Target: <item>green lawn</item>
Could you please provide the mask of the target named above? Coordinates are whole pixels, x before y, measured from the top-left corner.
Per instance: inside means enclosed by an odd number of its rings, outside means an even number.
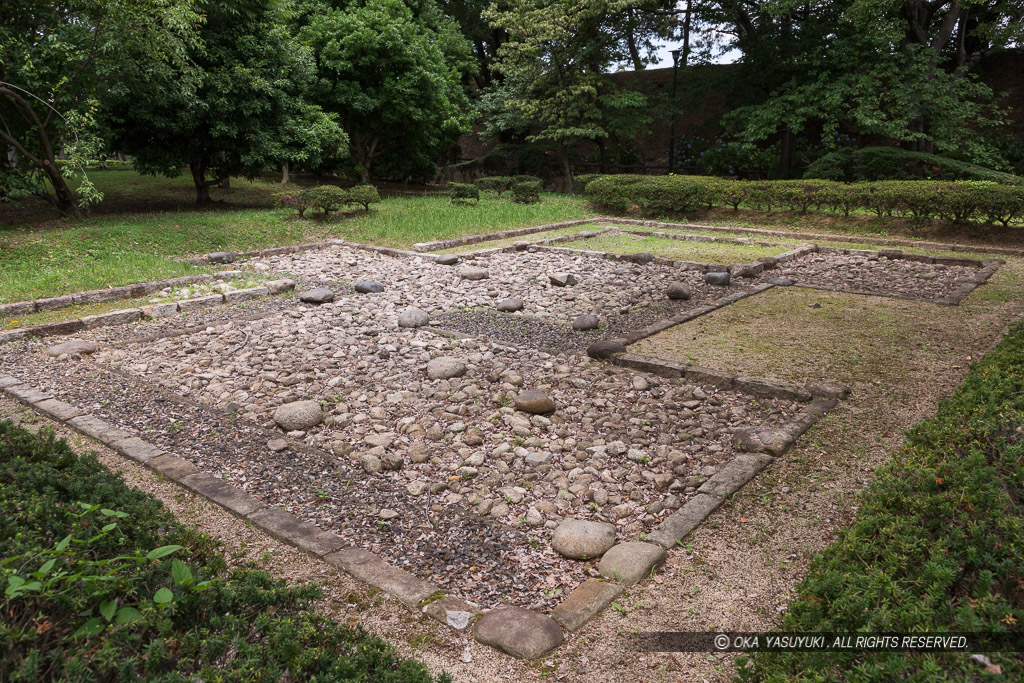
[[[156,203],[180,202],[180,208],[156,212],[102,215],[78,221],[37,222],[0,230],[0,303],[184,275],[205,270],[184,263],[180,258],[220,250],[241,251],[313,241],[330,237],[404,248],[421,241],[525,227],[590,216],[582,198],[547,194],[539,204],[523,205],[506,200],[484,199],[476,206],[449,205],[445,196],[391,197],[365,212],[300,219],[292,212],[267,208],[239,208],[231,206],[205,210],[194,210],[186,179],[155,179],[123,171],[94,172],[92,176],[109,201],[130,209],[136,201],[141,208],[147,206],[146,196]],[[271,193],[281,189],[275,183],[234,180],[230,190],[214,190],[228,195],[232,201],[269,204]]]
[[[787,250],[792,247],[767,247],[749,244],[726,242],[707,242],[628,234],[604,234],[596,237],[559,244],[558,246],[584,250],[595,250],[623,254],[650,253],[656,256],[678,260],[728,264],[754,261],[761,257],[774,256]]]

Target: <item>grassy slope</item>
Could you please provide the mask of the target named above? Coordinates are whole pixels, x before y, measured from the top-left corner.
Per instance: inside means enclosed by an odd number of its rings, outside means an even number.
[[[67,444],[0,420],[0,544],[5,550],[0,565],[6,588],[12,575],[42,584],[22,595],[0,595],[4,619],[4,656],[0,660],[0,681],[72,680],[364,680],[425,683],[434,680],[421,664],[398,658],[390,646],[357,628],[347,628],[314,613],[313,603],[319,592],[315,586],[294,587],[254,569],[231,569],[209,539],[179,525],[157,499],[126,484],[91,455],[77,455]],[[135,611],[135,621],[116,619],[107,625],[102,605]],[[72,635],[96,617],[102,627],[90,634]],[[146,555],[160,546],[172,551],[160,561],[146,560]],[[61,549],[65,536],[71,542]]]
[[[445,197],[390,197],[366,213],[332,216],[330,220],[297,218],[290,212],[265,208],[224,208],[201,211],[180,210],[124,215],[106,215],[75,222],[65,221],[39,228],[39,224],[0,231],[0,303],[200,272],[197,268],[182,262],[179,257],[221,250],[239,251],[306,242],[331,237],[405,248],[416,242],[541,224],[585,217],[589,214],[580,198],[546,195],[541,203],[531,205],[515,204],[507,200],[483,199],[478,206],[449,206]],[[94,178],[111,202],[126,204],[147,197],[158,203],[177,197],[188,210],[189,190],[180,179],[152,179],[121,171],[94,174]],[[281,186],[263,182],[236,181],[229,193],[232,201],[267,204],[271,193]]]
[[[783,619],[781,631],[842,632],[1008,632],[1024,638],[1024,446],[1024,327],[1019,324],[994,351],[973,367],[956,394],[942,402],[938,414],[909,431],[905,443],[862,498],[856,522],[816,558]],[[837,652],[755,655],[752,668],[740,672],[740,680],[785,681],[996,680],[967,654],[925,654]],[[1024,653],[988,653],[1009,680],[1024,680]]]

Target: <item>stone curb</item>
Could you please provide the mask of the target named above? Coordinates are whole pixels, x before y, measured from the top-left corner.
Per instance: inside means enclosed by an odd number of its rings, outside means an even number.
[[[271,507],[239,488],[198,469],[188,461],[162,451],[155,446],[71,405],[52,398],[46,393],[11,376],[0,374],[0,392],[14,398],[158,473],[162,476],[217,504],[272,536],[326,562],[337,569],[398,599],[402,604],[458,631],[467,631],[481,614],[477,606],[446,595],[435,585],[389,563],[368,551],[350,546],[340,536],[299,519],[286,511]],[[516,641],[488,643],[514,656],[519,656]],[[550,622],[550,617],[533,611],[534,618]]]
[[[0,332],[0,344],[32,337],[61,336],[108,326],[131,324],[142,319],[161,318],[217,305],[238,303],[270,295],[272,286],[274,294],[294,289],[295,284],[289,280],[275,280],[268,283],[271,287],[265,285],[219,294],[215,294],[189,299],[142,306],[138,308],[117,310],[73,320],[50,323]]]
[[[961,252],[1003,254],[1018,257],[1024,257],[1024,250],[1004,247],[980,246],[970,246],[928,241],[919,241],[896,238],[890,239],[816,233],[776,231],[763,229],[649,221],[617,217],[602,216],[591,220],[597,222],[620,223],[626,225],[637,225],[645,227],[680,229],[692,229],[708,231],[746,234],[837,242],[872,244],[883,246],[893,245],[921,249]]]
[[[582,219],[511,230],[507,230],[494,233],[474,235],[456,238],[413,244],[413,250],[420,253],[448,249],[459,246],[526,235],[595,222],[597,219]]]
[[[223,271],[213,274],[207,273],[164,280],[133,284],[97,290],[91,290],[55,297],[0,304],[0,318],[19,316],[40,312],[46,312],[72,306],[136,298],[147,295],[165,288],[191,284],[210,282],[216,280],[230,280],[238,275],[241,271]]]

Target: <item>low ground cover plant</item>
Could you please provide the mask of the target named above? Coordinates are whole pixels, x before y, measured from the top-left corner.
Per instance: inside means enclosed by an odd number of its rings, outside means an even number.
[[[347,628],[314,613],[312,606],[320,591],[314,586],[295,587],[251,567],[231,571],[212,541],[181,525],[152,496],[129,487],[91,455],[80,455],[50,433],[34,434],[3,420],[0,427],[0,582],[5,591],[0,602],[4,655],[0,660],[0,681],[86,680],[317,680],[434,681],[423,665],[397,657],[390,646],[359,628]]]
[[[783,618],[781,632],[823,632],[991,633],[1024,637],[1024,427],[1024,327],[1019,324],[996,349],[975,365],[954,395],[941,403],[938,413],[909,431],[906,442],[862,497],[855,523],[815,558]],[[840,652],[762,653],[741,664],[739,678],[744,681],[899,680],[940,681],[990,680],[1000,677],[966,653],[907,654],[903,652],[870,653]],[[986,654],[1007,680],[1024,680],[1024,653],[994,652]]]
[[[894,216],[919,221],[934,219],[955,224],[978,222],[999,223],[1004,226],[1024,222],[1024,187],[987,181],[885,181],[850,183],[811,179],[807,180],[746,181],[700,176],[666,176],[612,175],[592,179],[586,186],[585,197],[598,207],[620,213],[638,212],[647,215],[685,214],[701,208],[730,207],[737,209],[742,205],[767,213],[782,209],[801,214],[812,212],[840,213],[846,216],[855,211],[867,211],[879,217]]]

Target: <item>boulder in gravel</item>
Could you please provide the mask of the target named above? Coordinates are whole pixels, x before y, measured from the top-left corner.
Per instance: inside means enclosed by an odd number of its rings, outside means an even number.
[[[572,326],[574,330],[583,331],[596,329],[601,325],[598,316],[590,314],[584,314],[576,317],[573,321]]]
[[[285,404],[277,408],[273,415],[273,420],[279,427],[288,432],[300,430],[307,430],[320,424],[324,418],[323,412],[317,401],[297,401]]]
[[[89,341],[75,339],[50,347],[46,351],[47,356],[58,357],[65,354],[74,354],[87,355],[95,352],[100,348],[97,343]]]
[[[362,280],[354,283],[354,288],[355,292],[364,294],[369,293],[378,293],[383,292],[385,288],[383,284],[379,282],[371,280]]]
[[[625,260],[636,264],[643,265],[649,264],[653,262],[655,257],[652,253],[645,252],[638,253],[626,256]]]
[[[506,298],[497,303],[496,309],[501,312],[514,312],[523,310],[525,304],[523,300],[518,298]]]
[[[427,374],[429,379],[449,379],[462,376],[466,373],[466,365],[461,361],[451,357],[439,357],[430,360],[427,364]]]
[[[446,254],[439,256],[435,259],[435,263],[439,265],[445,265],[450,266],[454,265],[459,262],[459,256],[454,254]]]
[[[515,251],[526,251],[532,244],[528,241],[517,241],[512,244]]]
[[[424,311],[415,307],[409,307],[402,311],[398,316],[398,326],[408,328],[416,328],[424,326],[429,323],[429,315]]]
[[[551,617],[520,607],[502,607],[485,613],[479,619],[474,627],[473,635],[478,642],[498,649],[514,657],[530,660],[537,659],[549,653],[563,643],[564,635],[561,629]]]
[[[263,284],[267,289],[269,294],[274,295],[294,289],[296,284],[294,280],[288,279],[279,279],[281,280],[276,280],[264,282]]]
[[[404,458],[399,454],[390,452],[384,454],[381,458],[381,463],[384,469],[395,471],[401,470],[404,464]]]
[[[560,287],[574,286],[579,283],[577,277],[570,273],[554,273],[549,276],[549,280],[552,285]]]
[[[468,266],[459,270],[458,274],[463,279],[471,281],[477,281],[489,278],[489,274],[486,269],[472,266]]]
[[[666,558],[666,551],[661,547],[653,543],[637,542],[627,542],[616,545],[603,554],[598,569],[601,575],[610,580],[616,581],[626,586],[630,586],[649,576],[652,570],[664,562]]]
[[[359,461],[364,470],[365,471],[370,474],[374,474],[378,472],[382,469],[382,464],[381,459],[374,455],[367,453],[359,457]]]
[[[667,297],[671,300],[688,300],[691,298],[692,294],[690,286],[686,283],[682,282],[673,282],[667,287],[666,292]]]
[[[207,261],[211,263],[232,263],[235,259],[234,253],[230,252],[215,252],[207,254]]]
[[[728,286],[730,282],[730,273],[726,271],[727,272],[709,272],[704,275],[704,279],[707,284],[718,286]]]
[[[553,400],[544,391],[534,390],[527,390],[518,393],[515,402],[516,409],[525,412],[533,414],[547,414],[555,411],[557,407]]]
[[[605,522],[600,522],[571,519],[566,519],[556,528],[552,536],[552,548],[562,556],[572,559],[593,559],[599,557],[615,545],[616,535],[615,525]]]
[[[268,441],[267,446],[271,451],[277,453],[286,450],[288,447],[288,442],[284,439],[276,438]]]
[[[334,301],[335,295],[333,291],[327,288],[319,287],[298,294],[300,301],[307,303],[320,304],[329,303]]]
[[[784,430],[770,427],[747,427],[739,430],[734,434],[733,441],[735,447],[740,451],[752,453],[762,452],[777,456],[785,452],[792,444],[794,440],[793,436]]]
[[[597,359],[606,359],[611,357],[616,354],[626,352],[626,347],[622,344],[618,342],[610,340],[603,340],[592,343],[587,349],[586,352],[589,357]]]

